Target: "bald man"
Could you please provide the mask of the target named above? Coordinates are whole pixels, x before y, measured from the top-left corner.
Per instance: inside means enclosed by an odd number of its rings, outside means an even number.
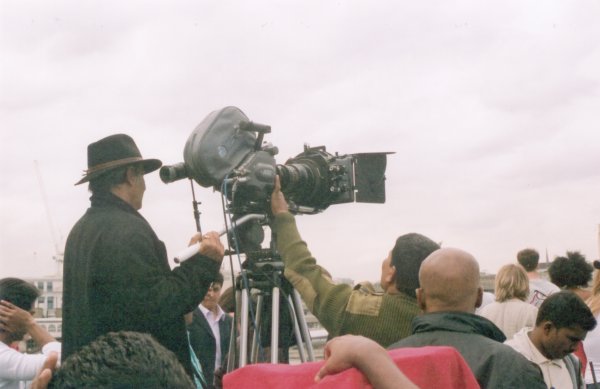
[[[416,290],[417,302],[424,314],[415,318],[412,324],[412,335],[394,344],[389,348],[429,346],[427,345],[455,347],[462,355],[473,372],[481,388],[546,388],[541,372],[538,367],[504,344],[505,336],[491,321],[474,314],[476,308],[481,305],[483,291],[480,286],[479,273],[479,266],[475,258],[465,251],[453,248],[444,248],[435,251],[424,260],[419,271],[420,288]]]

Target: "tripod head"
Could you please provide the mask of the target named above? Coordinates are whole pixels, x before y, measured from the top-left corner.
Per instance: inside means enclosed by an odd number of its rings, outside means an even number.
[[[256,250],[254,251],[246,252],[246,259],[242,264],[242,268],[246,270],[247,277],[253,280],[253,285],[249,285],[262,291],[269,291],[274,287],[281,287],[282,282],[280,276],[283,275],[284,265],[278,252],[272,248]]]

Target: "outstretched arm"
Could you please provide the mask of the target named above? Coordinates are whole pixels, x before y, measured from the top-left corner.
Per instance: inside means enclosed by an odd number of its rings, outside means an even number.
[[[288,205],[281,188],[279,177],[276,176],[274,188],[271,198],[271,209],[274,217],[271,227],[276,236],[276,245],[285,266],[285,276],[299,293],[309,309],[332,336],[339,334],[342,321],[341,318],[352,293],[352,287],[345,284],[337,284],[333,282],[329,273],[322,267],[317,262],[310,252],[306,243],[302,239],[296,225],[294,216],[288,212]]]
[[[336,374],[350,368],[355,367],[365,375],[373,387],[379,389],[418,389],[418,387],[409,380],[395,364],[389,356],[387,351],[374,341],[361,336],[347,335],[334,338],[327,343],[324,350],[326,361],[315,377],[315,381],[317,382],[327,375]]]

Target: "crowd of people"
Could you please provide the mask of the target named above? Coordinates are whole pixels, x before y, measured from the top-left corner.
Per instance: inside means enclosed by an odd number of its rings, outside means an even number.
[[[88,168],[78,184],[89,183],[91,206],[71,230],[65,249],[62,344],[36,323],[31,313],[39,291],[31,284],[16,278],[0,279],[0,388],[71,388],[88,387],[111,388],[220,388],[236,324],[219,303],[223,279],[219,271],[225,250],[216,231],[194,235],[188,244],[199,244],[198,253],[171,270],[164,245],[140,213],[145,188],[144,175],[161,167],[160,160],[143,158],[131,136],[115,134],[88,145]],[[577,251],[555,259],[548,270],[550,282],[539,272],[539,253],[534,249],[523,249],[496,274],[493,301],[485,302],[477,259],[466,251],[442,246],[420,233],[401,234],[381,261],[381,292],[368,282],[352,286],[334,283],[328,271],[318,264],[300,235],[277,176],[271,198],[271,225],[277,249],[285,266],[285,276],[329,334],[324,361],[313,380],[318,383],[328,376],[353,367],[362,371],[374,388],[414,388],[419,387],[390,358],[388,350],[429,346],[456,349],[481,388],[594,388],[600,377],[600,261],[591,264]],[[22,354],[10,346],[28,334],[42,350],[39,354]]]

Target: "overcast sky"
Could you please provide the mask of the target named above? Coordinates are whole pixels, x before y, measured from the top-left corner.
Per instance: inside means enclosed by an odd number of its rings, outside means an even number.
[[[339,153],[394,151],[388,160],[386,204],[336,204],[320,214],[298,217],[300,231],[319,262],[336,277],[379,280],[380,264],[400,234],[418,231],[447,246],[462,248],[476,255],[483,270],[494,272],[504,263],[514,262],[516,251],[529,246],[552,258],[569,250],[581,250],[589,260],[598,258],[598,226],[600,219],[600,4],[596,1],[435,1],[421,2],[375,1],[37,1],[5,0],[0,3],[0,105],[1,121],[0,158],[0,276],[38,276],[54,273],[53,254],[63,249],[68,232],[90,203],[86,186],[73,186],[87,166],[86,146],[103,137],[120,131],[132,135],[144,156],[158,158],[167,164],[183,161],[183,146],[194,127],[213,110],[231,105],[239,107],[253,121],[273,126],[266,139],[279,147],[278,163],[300,153],[305,143]],[[147,191],[141,211],[167,246],[170,258],[186,245],[195,228],[188,182],[164,185],[156,173],[146,176]],[[224,228],[219,192],[196,186],[203,230]]]

